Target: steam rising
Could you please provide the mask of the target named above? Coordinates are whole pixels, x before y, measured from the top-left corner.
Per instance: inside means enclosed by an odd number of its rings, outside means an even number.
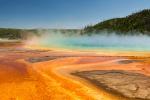
[[[119,36],[121,35],[117,35],[114,33],[108,35],[108,34],[103,32],[98,35],[90,35],[92,36],[84,35],[80,35],[76,33],[71,34],[66,32],[65,34],[60,32],[49,32],[41,33],[41,36],[37,37],[33,37],[26,43],[29,45],[37,45],[48,48],[62,48],[69,49],[90,50],[99,49],[122,50],[129,50],[142,51],[146,51],[150,50],[150,38],[149,36],[138,34],[140,35],[132,35],[134,36],[125,35]]]

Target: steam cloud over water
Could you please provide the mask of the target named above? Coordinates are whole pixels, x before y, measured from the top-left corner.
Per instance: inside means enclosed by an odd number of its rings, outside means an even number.
[[[100,49],[115,50],[129,50],[142,51],[146,51],[150,50],[150,37],[145,35],[132,35],[134,36],[128,35],[117,35],[113,33],[108,35],[109,34],[93,35],[90,36],[86,35],[78,35],[80,34],[74,35],[76,34],[71,35],[68,33],[69,34],[64,34],[60,32],[58,33],[52,32],[49,32],[45,33],[41,33],[42,35],[38,37],[34,37],[30,39],[29,40],[27,43],[29,45],[36,45],[48,48],[58,48],[71,49],[76,50],[74,49],[81,50],[96,50]]]

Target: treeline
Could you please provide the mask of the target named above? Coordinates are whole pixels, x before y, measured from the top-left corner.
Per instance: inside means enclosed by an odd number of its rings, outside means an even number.
[[[111,33],[113,31],[114,31],[119,34],[133,34],[140,32],[140,33],[150,35],[150,9],[146,9],[139,12],[135,13],[134,13],[128,16],[121,18],[116,18],[108,20],[98,23],[98,24],[85,27],[84,32],[87,33],[91,33],[96,32],[94,33],[101,31],[106,30]]]
[[[29,37],[35,36],[39,36],[45,34],[49,34],[53,33],[57,34],[58,33],[70,35],[75,34],[80,34],[80,31],[82,30],[76,29],[19,29],[5,28],[0,28],[0,38],[15,39],[27,39]]]
[[[21,30],[17,29],[8,29],[0,28],[0,37],[3,38],[7,38],[12,39],[21,38],[21,33],[20,35]]]
[[[18,29],[4,28],[0,28],[0,38],[14,39],[25,39],[30,35],[36,35],[37,34],[38,36],[38,31],[34,29],[32,30]]]

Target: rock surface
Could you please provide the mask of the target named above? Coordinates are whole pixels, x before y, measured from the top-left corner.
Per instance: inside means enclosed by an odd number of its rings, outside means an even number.
[[[128,71],[112,70],[99,70],[95,71],[86,71],[71,73],[74,75],[76,75],[86,79],[90,81],[96,85],[100,87],[104,87],[107,90],[111,91],[115,93],[118,93],[126,97],[134,99],[139,99],[150,100],[150,77],[143,74],[131,72],[132,71]]]

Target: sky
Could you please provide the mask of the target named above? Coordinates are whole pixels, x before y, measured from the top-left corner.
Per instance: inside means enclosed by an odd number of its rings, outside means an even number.
[[[0,27],[3,28],[65,28],[70,29],[68,28],[74,29],[79,28],[83,28],[87,25],[95,24],[104,20],[117,17],[122,17],[138,11],[143,9],[147,9],[150,8],[150,0],[0,0]]]

